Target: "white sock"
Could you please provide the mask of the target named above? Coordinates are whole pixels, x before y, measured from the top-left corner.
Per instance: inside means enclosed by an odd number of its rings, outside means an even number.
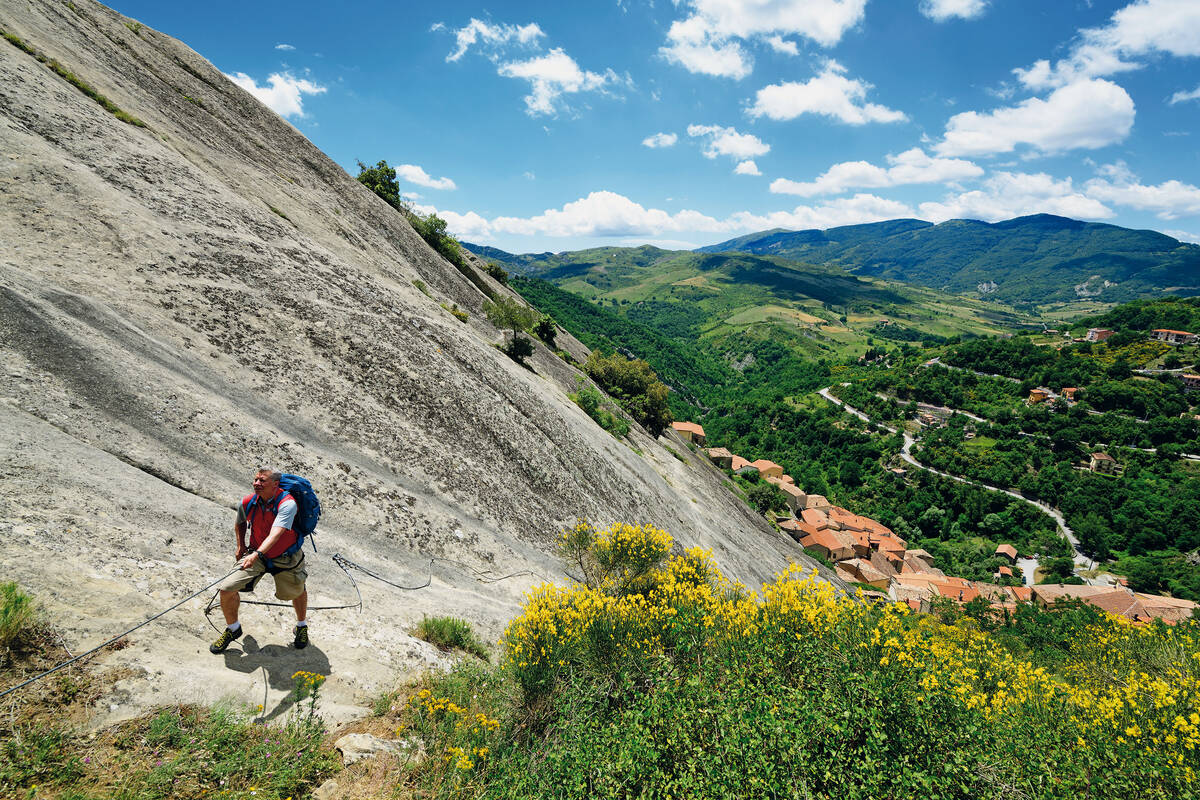
[[[296,627],[307,627],[308,624],[306,620],[301,620],[296,623]]]
[[[228,630],[232,632],[237,633],[241,628],[240,620],[239,622],[235,622],[227,626]]]

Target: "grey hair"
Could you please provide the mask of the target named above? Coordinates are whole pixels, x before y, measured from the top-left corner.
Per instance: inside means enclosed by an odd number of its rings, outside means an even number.
[[[282,477],[282,473],[269,468],[259,468],[255,473],[255,475],[266,475],[275,482],[278,483]]]

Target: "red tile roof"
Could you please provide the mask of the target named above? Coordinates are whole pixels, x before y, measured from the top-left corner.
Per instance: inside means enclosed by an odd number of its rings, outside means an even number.
[[[702,426],[696,423],[681,421],[672,422],[672,426],[674,430],[689,433],[700,436],[705,436],[704,430]]]
[[[1014,546],[1010,544],[1002,544],[997,546],[994,552],[997,555],[1002,555],[1014,560],[1018,557],[1018,552]]]

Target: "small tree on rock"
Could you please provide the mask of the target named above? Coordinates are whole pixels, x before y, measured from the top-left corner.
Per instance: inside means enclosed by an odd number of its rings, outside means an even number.
[[[494,301],[485,301],[483,310],[489,321],[503,330],[511,331],[511,338],[501,349],[515,361],[522,364],[524,358],[534,353],[533,342],[522,336],[522,332],[527,331],[535,324],[535,311],[517,302],[511,298],[503,296]]]

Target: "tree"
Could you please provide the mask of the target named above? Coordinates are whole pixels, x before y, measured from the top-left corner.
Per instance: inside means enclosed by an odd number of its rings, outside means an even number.
[[[1073,560],[1069,557],[1060,557],[1047,559],[1042,562],[1043,572],[1043,576],[1042,583],[1056,583],[1063,582],[1073,576],[1074,572],[1074,565]]]
[[[400,197],[396,171],[384,160],[380,160],[375,167],[369,167],[361,161],[357,161],[360,171],[357,177],[358,181],[375,193],[395,209],[403,211],[404,207]]]
[[[765,514],[770,510],[784,511],[788,508],[786,495],[774,485],[766,481],[762,481],[753,487],[747,494],[747,501],[760,513]]]
[[[484,302],[483,310],[488,319],[499,328],[511,331],[511,340],[501,349],[511,358],[519,363],[523,363],[523,359],[534,352],[533,342],[521,336],[522,332],[530,329],[534,324],[535,312],[528,307],[515,301],[511,298],[502,296],[496,300]]]
[[[538,318],[533,332],[549,347],[554,348],[557,331],[556,322],[552,316],[548,314],[541,314]]]

